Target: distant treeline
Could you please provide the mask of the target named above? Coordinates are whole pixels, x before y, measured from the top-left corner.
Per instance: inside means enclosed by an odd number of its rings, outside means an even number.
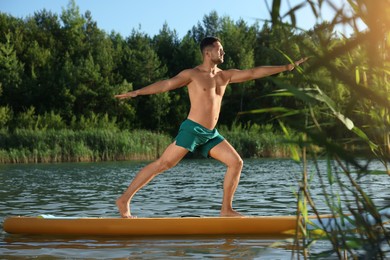
[[[179,124],[187,115],[189,108],[189,102],[185,88],[157,95],[140,97],[130,101],[120,102],[114,99],[115,94],[143,87],[155,81],[174,76],[182,70],[196,66],[202,60],[198,44],[204,36],[215,35],[221,38],[226,53],[223,68],[233,68],[244,69],[259,65],[278,65],[290,62],[279,50],[296,59],[304,55],[297,46],[301,41],[312,41],[309,35],[296,33],[293,29],[267,25],[249,25],[242,20],[234,21],[228,17],[220,17],[215,11],[205,16],[202,22],[189,29],[188,33],[181,39],[164,23],[158,35],[150,36],[136,29],[127,37],[114,32],[108,33],[99,29],[90,12],[81,15],[74,1],[70,1],[69,5],[59,15],[43,9],[26,18],[16,18],[4,13],[0,13],[0,80],[2,92],[0,98],[0,128],[14,129],[25,127],[25,115],[43,116],[47,114],[54,115],[61,125],[69,126],[74,122],[93,115],[102,116],[106,115],[122,129],[146,129],[174,134]],[[233,121],[262,124],[271,118],[269,114],[237,117],[238,112],[277,105],[290,106],[297,106],[296,101],[265,97],[277,89],[271,79],[267,79],[232,85],[227,89],[221,113],[220,124],[230,126]]]
[[[100,158],[118,158],[117,148],[113,148],[108,156],[99,148],[87,146],[89,130],[101,134],[107,129],[114,129],[113,135],[120,133],[131,139],[132,133],[143,130],[166,134],[172,138],[189,111],[189,102],[186,88],[156,95],[138,97],[127,101],[119,101],[114,98],[116,94],[143,87],[158,80],[174,76],[182,70],[196,66],[202,61],[198,45],[203,36],[215,35],[221,39],[226,53],[222,69],[233,68],[244,69],[262,65],[278,65],[288,63],[303,56],[321,56],[326,49],[336,48],[348,39],[334,33],[333,24],[325,22],[314,26],[311,30],[303,31],[281,23],[256,23],[249,25],[242,20],[234,21],[227,16],[221,17],[214,11],[207,15],[182,38],[165,23],[158,34],[151,36],[135,28],[129,36],[123,36],[113,31],[109,33],[99,29],[90,12],[81,13],[73,0],[59,15],[44,9],[24,18],[18,18],[0,12],[0,127],[4,138],[21,138],[18,133],[27,133],[32,139],[47,135],[68,136],[64,139],[73,142],[72,135],[83,136],[83,143],[77,145],[81,150],[86,149],[87,157],[96,160]],[[369,102],[357,99],[346,82],[331,70],[342,70],[341,75],[353,74],[357,82],[368,86],[375,78],[367,74],[368,68],[362,65],[367,58],[368,53],[352,50],[344,53],[341,48],[341,55],[332,55],[326,63],[320,64],[314,59],[314,70],[310,60],[303,67],[308,70],[308,75],[298,70],[240,84],[232,84],[227,88],[222,106],[219,127],[230,129],[233,125],[246,129],[254,125],[261,126],[270,125],[275,137],[282,136],[278,122],[288,116],[290,129],[307,127],[308,117],[315,115],[315,122],[320,122],[321,130],[333,138],[348,138],[354,134],[339,126],[342,122],[332,122],[335,115],[342,119],[347,117],[360,125],[371,120],[377,115],[372,114]],[[47,152],[55,154],[42,157],[42,161],[55,161],[70,158],[81,160],[75,151],[61,151],[61,156],[57,155],[58,147],[49,144]],[[2,151],[18,150],[37,161],[34,147],[14,146],[0,140]],[[381,95],[383,89],[370,86],[370,90]],[[368,129],[367,133],[375,136],[375,129]],[[131,156],[126,153],[125,158],[138,157],[137,153]],[[298,91],[311,89],[304,95]],[[4,161],[16,161],[9,157]],[[236,146],[243,145],[240,140]]]

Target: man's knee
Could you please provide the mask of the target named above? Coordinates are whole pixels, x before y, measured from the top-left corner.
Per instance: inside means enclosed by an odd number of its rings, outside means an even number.
[[[166,160],[161,158],[157,161],[158,169],[158,173],[160,173],[169,169],[175,166],[177,164],[169,160]]]
[[[228,167],[232,167],[237,168],[241,170],[243,166],[243,161],[241,157],[240,156],[236,156],[234,159],[230,160],[229,161]]]

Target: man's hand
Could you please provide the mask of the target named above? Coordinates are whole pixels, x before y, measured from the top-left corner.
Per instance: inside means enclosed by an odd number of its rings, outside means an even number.
[[[132,91],[122,94],[116,95],[113,97],[120,99],[134,98],[135,97],[138,95],[137,91]]]
[[[304,57],[306,58],[303,58],[299,60],[294,62],[294,64],[288,64],[287,67],[288,70],[291,71],[296,67],[299,66],[299,65],[309,59],[307,58],[309,57]]]

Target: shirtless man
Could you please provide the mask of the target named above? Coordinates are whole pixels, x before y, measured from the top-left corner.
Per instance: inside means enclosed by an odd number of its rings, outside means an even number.
[[[233,147],[220,135],[215,127],[217,123],[221,107],[222,98],[229,83],[237,83],[260,78],[286,71],[292,70],[306,59],[302,59],[292,64],[277,66],[263,66],[245,70],[232,69],[223,71],[216,66],[223,62],[225,53],[219,39],[214,37],[206,37],[200,44],[203,59],[203,63],[194,68],[184,70],[172,78],[156,82],[143,88],[115,96],[119,99],[133,98],[140,95],[149,95],[168,91],[187,86],[191,105],[187,119],[181,124],[178,135],[173,143],[168,146],[159,159],[149,164],[138,173],[122,196],[117,199],[116,204],[122,218],[132,218],[130,210],[130,202],[135,193],[152,180],[157,175],[175,166],[188,152],[197,149],[206,157],[211,157],[227,165],[223,186],[223,198],[220,216],[241,216],[231,207],[234,194],[238,185],[243,164],[243,160]]]

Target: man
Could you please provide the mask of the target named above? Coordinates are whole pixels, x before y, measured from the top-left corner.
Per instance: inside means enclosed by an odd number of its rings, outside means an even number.
[[[203,59],[203,63],[194,68],[184,70],[174,77],[166,80],[159,81],[140,89],[114,96],[119,99],[133,98],[139,95],[149,95],[168,91],[187,86],[191,105],[187,119],[181,124],[178,135],[173,143],[168,146],[159,159],[149,164],[138,173],[125,192],[116,201],[121,217],[126,218],[131,218],[130,207],[130,202],[135,193],[148,183],[157,175],[175,166],[188,152],[197,149],[206,157],[211,157],[227,165],[223,186],[223,198],[220,216],[242,216],[232,208],[232,200],[238,184],[243,164],[241,157],[231,145],[220,135],[215,127],[218,121],[222,99],[228,83],[237,83],[256,79],[294,69],[293,68],[306,60],[302,59],[292,64],[280,66],[265,66],[244,70],[229,69],[224,71],[217,67],[224,61],[224,52],[223,47],[219,39],[215,37],[206,37],[200,44]]]

